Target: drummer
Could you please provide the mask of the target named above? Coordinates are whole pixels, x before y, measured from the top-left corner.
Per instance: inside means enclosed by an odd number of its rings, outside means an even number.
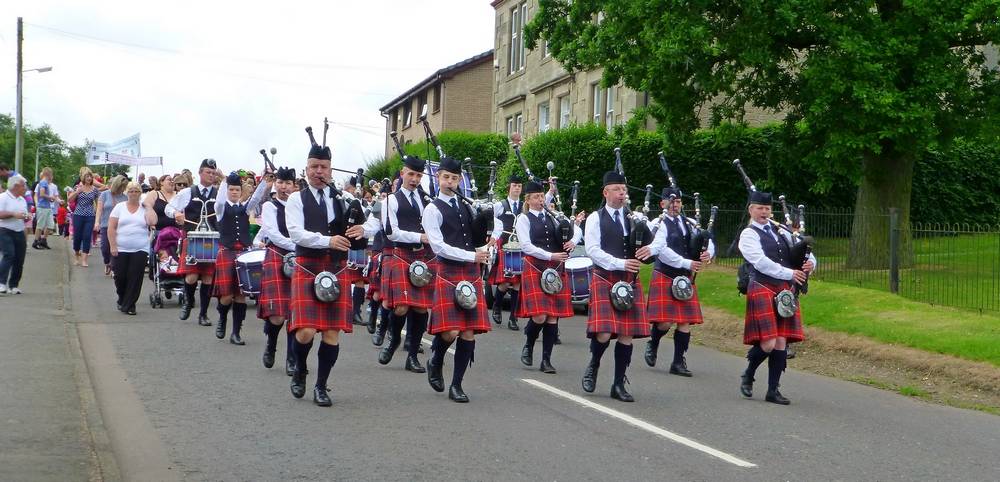
[[[246,299],[240,288],[236,259],[243,251],[251,246],[251,238],[249,226],[249,213],[254,212],[270,190],[273,183],[273,175],[268,174],[265,181],[259,184],[248,201],[242,203],[241,198],[243,183],[239,174],[233,171],[226,179],[226,197],[218,196],[214,208],[220,235],[220,246],[216,260],[215,267],[213,296],[218,299],[219,320],[216,326],[215,336],[221,340],[225,335],[228,313],[232,307],[233,315],[232,332],[228,341],[235,345],[245,345],[240,333],[247,309]]]
[[[557,373],[550,360],[556,336],[558,318],[573,316],[569,290],[569,281],[561,265],[568,258],[568,254],[582,238],[582,230],[575,224],[572,240],[560,244],[556,220],[544,210],[544,197],[542,184],[531,180],[525,187],[525,201],[529,209],[517,217],[515,228],[525,257],[524,261],[525,267],[521,278],[523,291],[516,316],[529,318],[525,331],[526,341],[521,354],[521,362],[527,366],[533,366],[533,347],[541,332],[543,349],[540,371],[550,374]],[[557,269],[562,281],[562,290],[553,294],[547,294],[542,287],[542,273],[549,268]]]
[[[385,205],[385,198],[389,191],[388,183],[384,186],[378,183],[372,187],[378,194],[378,198],[373,199],[370,205],[371,209],[365,225],[365,236],[371,239],[371,251],[368,262],[367,273],[368,288],[366,297],[369,301],[369,313],[367,323],[368,332],[373,335],[373,344],[380,347],[384,341],[385,329],[381,328],[381,335],[378,331],[377,321],[382,307],[380,289],[381,281],[382,255],[386,245],[386,239],[381,220],[381,213]],[[388,321],[387,313],[382,319]]]
[[[290,240],[285,217],[285,207],[289,196],[295,189],[295,169],[282,167],[277,169],[273,199],[262,204],[261,223],[261,232],[266,240],[261,291],[257,299],[257,318],[264,320],[264,332],[267,339],[264,353],[262,357],[263,365],[267,368],[273,367],[277,343],[277,338],[283,324],[290,319],[291,281],[283,272],[283,257],[295,249],[295,244]],[[294,359],[292,349],[292,334],[286,333],[286,374],[291,376],[294,369]]]
[[[352,324],[359,325],[365,324],[361,315],[361,308],[364,302],[367,282],[366,277],[358,276],[354,284],[352,290]],[[343,197],[347,200],[358,200],[366,211],[366,218],[368,209],[367,204],[364,200],[363,194],[357,190],[357,185],[358,181],[357,176],[352,176],[344,187]]]
[[[217,231],[214,207],[218,192],[218,184],[224,176],[218,168],[214,159],[203,159],[198,171],[199,183],[180,191],[172,198],[164,210],[165,214],[174,218],[176,222],[186,233],[195,230],[201,218],[203,204],[206,210],[208,227],[213,231]],[[215,269],[214,262],[201,262],[193,265],[187,263],[187,241],[182,243],[180,262],[177,273],[184,276],[185,303],[181,307],[179,320],[187,320],[194,305],[195,292],[198,288],[198,282],[201,280],[198,324],[202,326],[211,326],[207,313],[212,295],[212,286]]]
[[[507,243],[514,230],[515,219],[521,212],[523,207],[520,198],[524,181],[519,175],[514,174],[509,178],[508,193],[506,198],[499,202],[494,203],[493,210],[495,217],[492,238],[496,240],[497,250],[497,261],[493,264],[488,280],[489,286],[495,286],[496,291],[493,298],[492,317],[495,324],[502,324],[502,304],[505,293],[510,293],[510,313],[508,321],[508,328],[515,331],[519,329],[516,315],[518,307],[519,292],[521,285],[521,274],[507,273],[505,264],[503,246]]]

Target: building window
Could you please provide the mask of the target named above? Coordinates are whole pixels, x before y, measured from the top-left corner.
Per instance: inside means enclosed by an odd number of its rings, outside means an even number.
[[[599,84],[592,84],[592,93],[591,97],[592,103],[592,122],[599,124],[601,123],[601,117],[603,112],[602,105],[603,92]]]
[[[433,111],[436,112],[440,110],[441,106],[442,85],[443,84],[439,83],[435,85],[434,90]]]
[[[394,109],[391,114],[391,131],[397,131],[398,127],[399,116],[399,112],[398,109]]]
[[[522,113],[518,113],[513,115],[506,118],[506,133],[508,137],[515,133],[523,133],[523,117]]]
[[[523,34],[523,27],[526,20],[527,10],[527,2],[522,2],[510,10],[511,16],[510,45],[509,53],[510,65],[509,73],[513,74],[525,68],[525,52]]]
[[[548,131],[550,127],[549,117],[550,111],[548,102],[544,102],[546,103],[539,104],[538,111],[538,129],[539,133],[542,133]]]
[[[427,91],[425,90],[419,94],[417,103],[418,107],[418,111],[422,114],[426,112],[427,106]]]
[[[412,100],[408,100],[404,105],[403,110],[403,127],[407,128],[411,125],[412,121]]]
[[[560,101],[560,110],[558,128],[564,128],[570,125],[570,100],[569,95],[565,95],[559,99]]]
[[[506,118],[506,130],[505,130],[507,137],[509,137],[515,132],[514,129],[514,118],[515,117],[511,116]]]
[[[547,58],[551,56],[551,53],[548,47],[547,41],[543,39],[539,41],[541,42],[542,59]]]
[[[614,124],[614,118],[615,110],[614,112],[615,96],[615,87],[613,86],[606,89],[605,102],[606,109],[605,112],[605,122],[607,130],[610,131]]]

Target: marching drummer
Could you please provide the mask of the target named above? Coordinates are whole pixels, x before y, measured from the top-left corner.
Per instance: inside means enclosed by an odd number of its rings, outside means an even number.
[[[433,286],[430,282],[431,275],[427,267],[433,256],[428,245],[429,239],[422,221],[426,203],[419,188],[426,162],[414,156],[405,156],[400,174],[402,183],[396,192],[386,198],[386,205],[382,212],[382,224],[387,239],[386,246],[391,248],[391,255],[383,257],[383,272],[381,291],[384,306],[391,310],[389,317],[389,340],[379,353],[378,362],[383,365],[390,363],[395,352],[402,341],[402,330],[405,323],[407,327],[408,350],[405,366],[406,371],[417,373],[427,372],[417,358],[423,335],[427,328],[428,312],[433,303]]]
[[[750,195],[749,212],[751,219],[749,226],[742,231],[739,241],[739,250],[746,261],[752,265],[746,300],[746,309],[744,333],[744,344],[752,345],[747,354],[748,366],[741,376],[741,394],[746,397],[752,397],[754,376],[759,365],[768,360],[768,386],[765,401],[787,406],[791,402],[778,391],[781,374],[786,368],[786,343],[804,340],[800,309],[796,306],[785,316],[781,316],[776,306],[776,296],[805,283],[808,275],[816,267],[816,258],[810,253],[801,270],[791,267],[789,252],[793,243],[790,233],[778,230],[771,222],[772,195],[768,193],[754,191]]]
[[[208,226],[212,231],[217,231],[214,207],[218,192],[218,183],[224,177],[213,159],[203,159],[198,170],[199,183],[177,193],[164,209],[165,214],[174,218],[186,233],[193,231],[199,224],[204,206]],[[214,262],[200,262],[193,264],[188,263],[188,242],[184,241],[182,245],[179,267],[177,273],[184,276],[185,303],[181,307],[179,320],[187,320],[194,305],[195,291],[199,291],[200,299],[198,324],[202,326],[211,326],[207,313],[212,295],[212,286],[215,269]],[[202,285],[198,290],[199,279]]]
[[[295,369],[289,387],[294,398],[304,397],[307,371],[307,359],[317,332],[321,332],[321,342],[318,351],[317,377],[313,392],[314,402],[320,406],[332,406],[327,385],[329,375],[339,355],[339,342],[340,332],[352,333],[350,317],[351,301],[348,290],[353,281],[346,267],[346,255],[351,246],[351,239],[360,239],[363,235],[363,226],[358,225],[347,228],[345,209],[339,193],[334,187],[329,186],[331,157],[330,148],[313,143],[307,161],[306,172],[307,186],[303,189],[290,195],[285,210],[286,222],[290,239],[295,243],[296,265],[292,280],[292,316],[288,330],[294,334]],[[332,273],[337,278],[334,283],[328,275]],[[339,289],[339,296],[334,296],[335,286]]]
[[[216,326],[215,336],[221,340],[225,335],[228,315],[231,307],[233,312],[232,332],[229,339],[230,343],[237,345],[246,345],[241,336],[241,329],[247,310],[246,299],[240,287],[236,259],[244,250],[251,247],[249,214],[254,211],[270,190],[273,181],[261,182],[257,187],[248,201],[241,202],[243,183],[239,174],[233,171],[226,179],[226,197],[218,196],[214,206],[220,238],[220,246],[215,265],[213,296],[218,299],[217,309],[219,314],[219,320]]]
[[[617,338],[615,349],[615,368],[611,397],[624,402],[633,402],[634,398],[625,388],[627,368],[631,361],[634,339],[649,336],[649,328],[643,309],[634,303],[625,303],[611,294],[612,289],[619,281],[629,285],[633,300],[642,300],[641,284],[636,281],[641,264],[639,260],[650,257],[649,246],[640,247],[635,254],[635,258],[626,258],[627,253],[626,246],[633,221],[629,217],[625,205],[627,189],[625,176],[615,171],[608,171],[603,178],[603,194],[606,204],[588,216],[585,228],[585,243],[587,255],[594,261],[593,274],[590,287],[591,299],[586,335],[590,338],[591,357],[582,380],[582,387],[587,393],[595,390],[600,361],[612,338]]]
[[[715,244],[709,240],[708,249],[699,253],[690,253],[692,232],[684,216],[680,189],[668,187],[662,190],[662,197],[666,212],[659,222],[650,250],[656,259],[649,288],[646,310],[646,314],[651,327],[651,338],[647,343],[643,360],[651,367],[655,366],[660,339],[668,333],[671,324],[678,326],[674,332],[674,355],[668,373],[688,377],[692,375],[686,364],[685,354],[689,346],[691,325],[703,324],[702,312],[696,289],[692,277],[714,258]],[[690,293],[683,290],[686,284],[690,286]],[[678,292],[673,290],[674,283],[678,283]]]
[[[262,204],[261,223],[261,232],[267,240],[260,294],[257,300],[257,318],[264,320],[264,332],[267,338],[262,361],[265,368],[271,368],[274,363],[278,335],[285,321],[290,320],[291,281],[283,272],[283,257],[294,250],[296,244],[290,239],[286,221],[285,211],[287,200],[295,188],[295,169],[282,167],[277,169],[273,199]],[[292,334],[286,333],[286,374],[291,376],[294,370],[294,358],[292,348]]]
[[[574,223],[572,239],[563,243],[559,235],[555,219],[544,211],[545,197],[542,184],[530,180],[525,187],[525,199],[528,209],[517,217],[515,228],[525,259],[525,267],[521,276],[522,290],[517,316],[530,319],[525,328],[526,342],[521,354],[521,362],[527,366],[533,366],[533,347],[541,331],[543,348],[540,372],[553,374],[557,372],[551,363],[551,355],[557,332],[557,322],[559,318],[573,316],[569,290],[569,281],[561,265],[568,258],[568,254],[582,238],[582,230]],[[556,275],[558,281],[545,279]],[[560,287],[554,291],[554,284]]]
[[[519,329],[517,318],[518,303],[521,284],[521,273],[514,273],[509,266],[505,266],[503,247],[508,241],[514,231],[515,218],[521,213],[523,207],[520,200],[523,184],[522,178],[514,173],[509,179],[507,199],[494,203],[493,210],[495,218],[492,236],[498,246],[497,253],[497,260],[493,265],[488,280],[490,286],[495,286],[492,311],[493,320],[497,325],[501,324],[502,315],[501,311],[503,298],[506,293],[510,293],[510,311],[508,323],[508,328],[515,331]]]
[[[431,359],[428,363],[428,382],[436,392],[444,392],[443,368],[444,356],[449,347],[458,339],[454,357],[454,370],[448,398],[459,403],[467,403],[469,399],[462,386],[466,369],[473,360],[476,334],[489,332],[491,327],[486,317],[483,283],[479,265],[487,262],[488,253],[473,242],[472,224],[474,216],[470,207],[460,202],[454,194],[458,188],[462,175],[461,165],[453,159],[445,157],[441,161],[437,175],[441,189],[436,199],[425,209],[422,224],[431,247],[438,258],[434,280],[434,313],[429,332],[434,336]]]

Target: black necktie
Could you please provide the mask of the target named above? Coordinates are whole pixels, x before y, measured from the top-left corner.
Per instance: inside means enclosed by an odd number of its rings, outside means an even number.
[[[208,198],[208,188],[202,188],[202,198]]]
[[[621,221],[621,216],[620,218],[619,210],[615,210],[613,215],[613,219],[616,224],[617,225],[621,227],[623,233],[627,233],[626,232],[625,228]]]
[[[457,211],[459,210],[457,199],[453,198],[450,201],[451,206]]]
[[[326,207],[325,199],[325,194],[323,189],[317,189],[317,201],[319,206],[324,213],[329,217]]]
[[[411,205],[414,209],[419,211],[418,202],[417,200],[414,192],[411,192],[409,198],[410,196],[410,199]]]
[[[520,207],[519,202],[515,201],[513,210],[515,215],[521,214],[520,213]]]
[[[674,221],[680,234],[683,236],[684,232],[680,218],[680,216],[679,216],[674,219]]]

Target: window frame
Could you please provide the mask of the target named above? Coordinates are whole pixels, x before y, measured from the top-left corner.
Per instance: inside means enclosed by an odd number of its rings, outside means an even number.
[[[538,104],[538,132],[541,133],[546,132],[551,129],[551,125],[549,121],[551,114],[550,104],[549,101],[546,101]],[[543,108],[545,112],[543,116]]]

